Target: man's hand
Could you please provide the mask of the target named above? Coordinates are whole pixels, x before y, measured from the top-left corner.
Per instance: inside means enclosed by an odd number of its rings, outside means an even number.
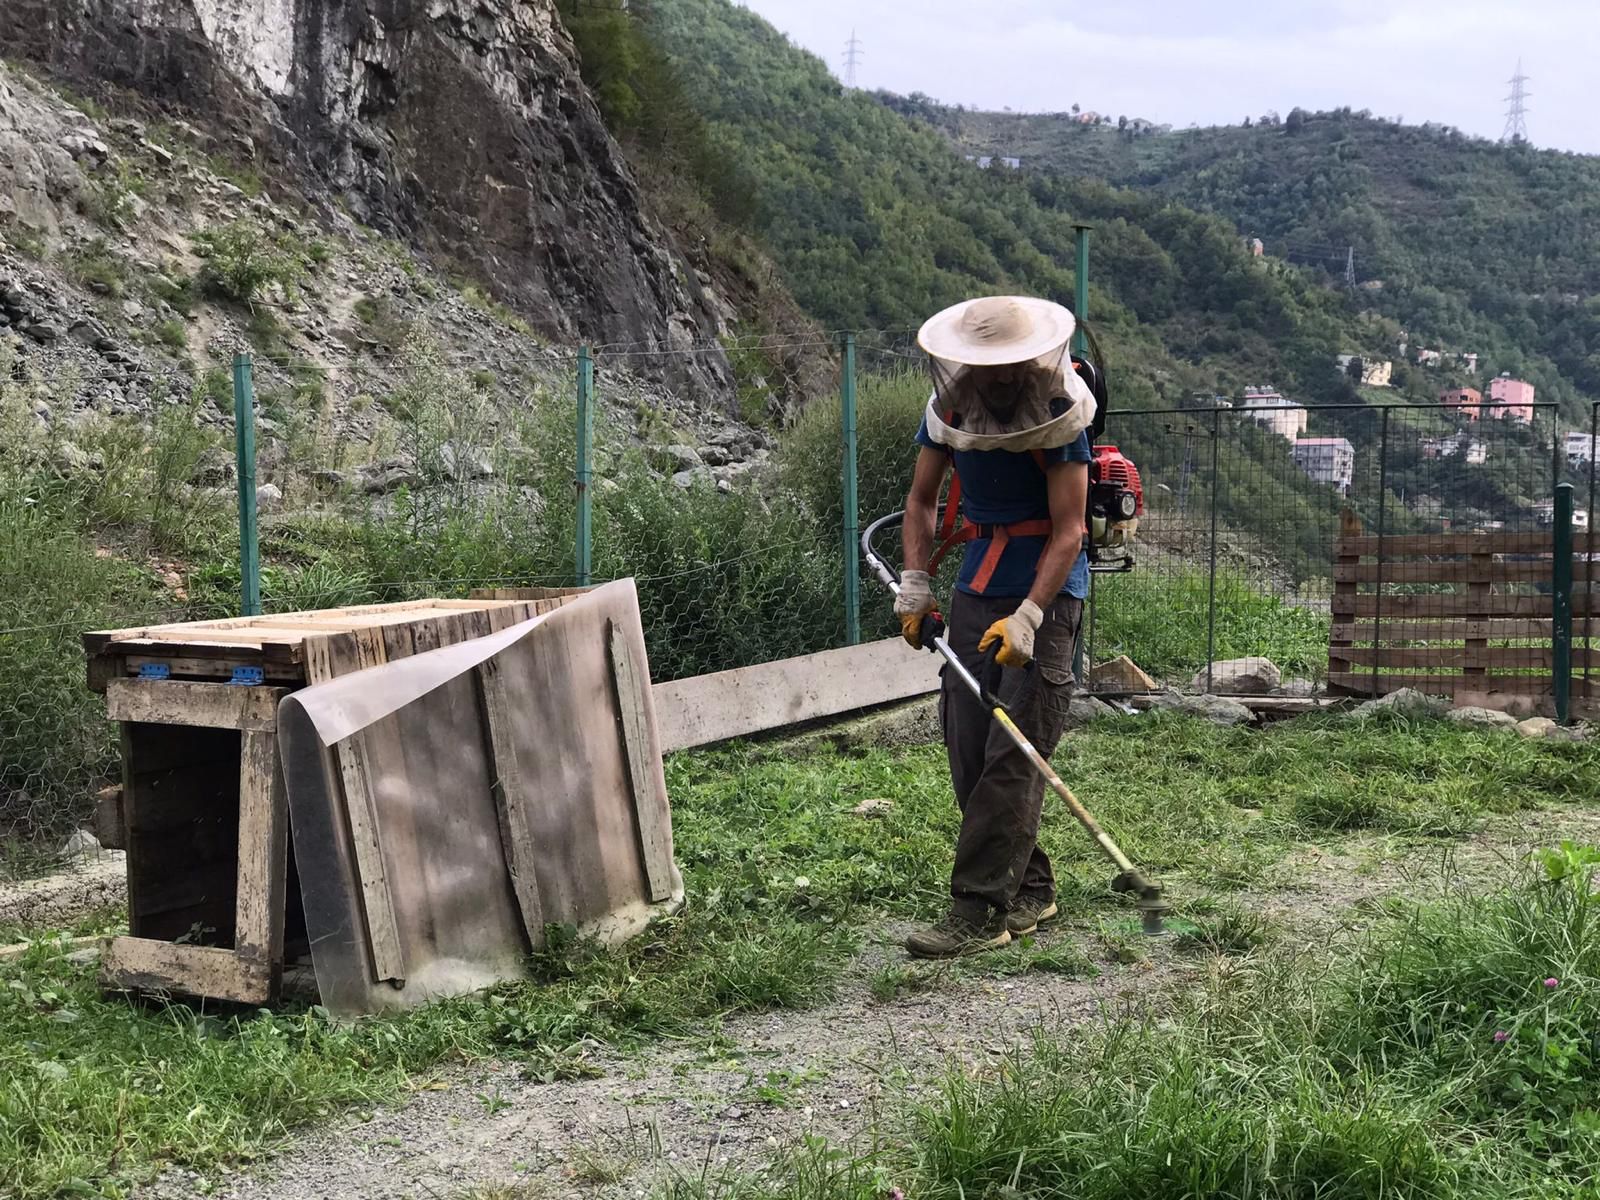
[[[900,620],[903,638],[915,649],[922,649],[920,631],[924,617],[936,609],[936,601],[932,593],[929,573],[921,570],[905,570],[902,574],[900,588],[895,600],[894,609]]]
[[[996,660],[1004,667],[1022,668],[1028,665],[1033,656],[1034,637],[1042,621],[1043,613],[1040,607],[1030,599],[1024,599],[1013,614],[995,622],[986,630],[979,642],[979,653],[986,652],[996,641],[1001,644]]]

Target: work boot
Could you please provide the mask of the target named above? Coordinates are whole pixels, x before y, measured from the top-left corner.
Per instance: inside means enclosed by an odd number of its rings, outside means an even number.
[[[1018,937],[1033,933],[1041,926],[1053,922],[1058,915],[1058,906],[1052,897],[1023,894],[1014,900],[1006,916],[1006,927],[1011,936]]]
[[[918,958],[943,959],[960,957],[980,953],[1007,945],[1012,938],[1002,914],[990,911],[983,920],[976,920],[953,909],[945,918],[928,929],[920,930],[907,937],[905,945],[911,955]]]

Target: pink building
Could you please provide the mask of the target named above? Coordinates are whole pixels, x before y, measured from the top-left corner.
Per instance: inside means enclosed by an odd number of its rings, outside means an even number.
[[[1480,419],[1483,401],[1482,394],[1474,388],[1463,387],[1441,391],[1439,398],[1440,404],[1446,407],[1458,409],[1469,421],[1476,421]]]
[[[1489,392],[1490,400],[1489,415],[1497,419],[1510,419],[1523,424],[1529,424],[1533,421],[1535,390],[1534,386],[1524,381],[1512,379],[1505,373],[1491,381]]]

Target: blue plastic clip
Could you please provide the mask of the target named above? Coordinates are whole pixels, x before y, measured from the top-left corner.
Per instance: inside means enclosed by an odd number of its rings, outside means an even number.
[[[235,666],[230,681],[229,685],[254,686],[262,684],[264,680],[264,668],[252,666]]]
[[[144,663],[139,666],[139,678],[146,680],[168,680],[171,674],[170,666],[165,663]]]

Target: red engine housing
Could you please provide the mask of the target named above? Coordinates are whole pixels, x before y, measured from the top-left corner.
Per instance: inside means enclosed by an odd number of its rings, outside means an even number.
[[[1117,446],[1109,444],[1095,446],[1095,454],[1091,483],[1105,483],[1122,490],[1132,491],[1136,500],[1136,516],[1142,515],[1144,506],[1141,480],[1135,464],[1118,450]]]

